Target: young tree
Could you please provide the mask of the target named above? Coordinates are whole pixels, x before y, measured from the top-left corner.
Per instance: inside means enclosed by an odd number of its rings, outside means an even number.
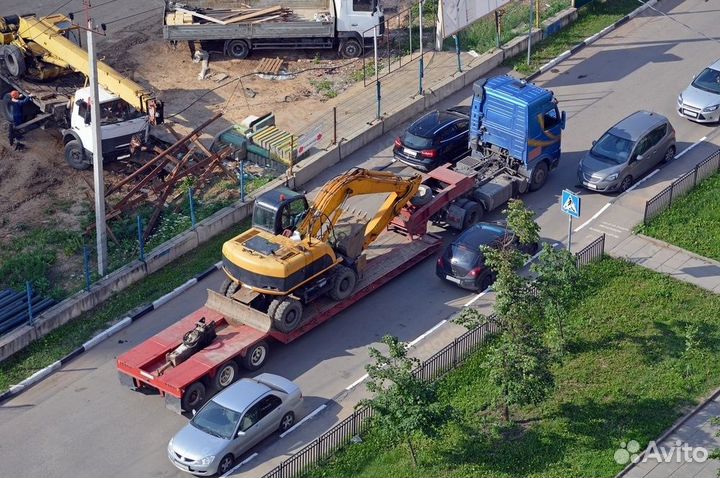
[[[505,421],[510,421],[510,406],[536,403],[544,398],[554,385],[554,380],[550,370],[551,355],[540,339],[543,311],[535,289],[529,280],[518,273],[527,256],[508,240],[495,247],[482,247],[486,265],[495,271],[496,279],[493,288],[496,293],[494,310],[499,327],[499,335],[488,350],[487,370],[492,381],[501,391],[502,414]],[[533,244],[539,242],[539,226],[533,221],[534,212],[527,210],[521,200],[511,200],[506,211],[508,228],[519,240],[521,244]],[[476,325],[485,318],[474,309],[465,309],[456,321],[466,326]]]
[[[553,325],[554,333],[557,337],[557,347],[562,351],[566,344],[565,321],[580,283],[581,275],[574,256],[571,252],[563,248],[555,248],[546,243],[539,257],[538,263],[532,265],[532,270],[536,275],[536,284],[543,307],[544,314],[547,321]]]
[[[393,336],[386,336],[381,340],[389,349],[387,356],[375,348],[370,347],[370,353],[373,363],[366,366],[369,377],[367,384],[368,390],[374,394],[374,398],[361,401],[359,405],[370,405],[373,410],[373,422],[377,431],[393,444],[405,443],[408,447],[413,465],[417,467],[417,458],[412,436],[418,432],[433,437],[439,428],[450,419],[450,409],[438,404],[434,384],[419,379],[412,372],[419,362],[416,358],[408,357],[406,345]]]

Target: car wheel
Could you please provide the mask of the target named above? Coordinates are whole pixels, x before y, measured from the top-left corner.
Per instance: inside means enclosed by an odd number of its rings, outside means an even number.
[[[283,433],[290,429],[295,423],[295,416],[293,412],[288,412],[282,417],[279,428],[280,433]]]
[[[181,403],[183,411],[189,412],[192,410],[197,409],[204,403],[206,396],[206,387],[200,382],[194,382],[184,392]]]
[[[217,473],[219,475],[223,475],[232,469],[235,461],[233,454],[227,454],[219,461]]]
[[[546,181],[548,173],[548,168],[546,162],[540,162],[533,170],[530,187],[530,191],[535,191],[539,189],[543,186]]]
[[[627,175],[629,176],[624,177],[620,184],[619,189],[620,192],[622,193],[628,190],[632,184],[633,180],[632,176]]]
[[[269,347],[267,341],[261,340],[253,345],[248,349],[246,354],[243,358],[242,364],[245,369],[249,371],[253,371],[257,370],[263,366],[269,354]]]
[[[236,381],[239,375],[239,369],[237,364],[233,361],[228,361],[219,368],[216,373],[214,383],[215,387],[218,391],[223,389],[227,387]]]
[[[480,292],[487,290],[494,282],[494,278],[492,273],[488,272],[481,279],[479,283],[480,283],[478,290]]]
[[[674,159],[676,150],[675,146],[670,146],[667,150],[665,154],[662,163],[666,163]]]

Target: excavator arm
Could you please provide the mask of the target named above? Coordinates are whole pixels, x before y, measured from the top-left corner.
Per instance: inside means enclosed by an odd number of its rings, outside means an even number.
[[[342,213],[342,205],[348,198],[363,195],[383,193],[389,193],[389,195],[373,218],[368,223],[365,230],[364,248],[374,241],[390,222],[417,192],[422,180],[420,175],[416,174],[408,178],[400,177],[390,172],[368,170],[357,168],[337,177],[326,184],[319,193],[302,222],[298,225],[297,230],[302,237],[314,238],[325,241]]]
[[[30,15],[19,17],[19,23],[15,32],[10,34],[7,23],[4,21],[6,31],[0,38],[3,44],[13,44],[25,50],[29,50],[37,55],[37,48],[33,48],[33,43],[41,47],[43,53],[41,57],[44,62],[73,70],[89,76],[89,61],[88,52],[64,36],[65,30],[64,25],[71,25],[71,20],[63,15],[56,14],[41,18]],[[119,97],[139,111],[149,115],[151,124],[162,122],[162,103],[150,92],[137,83],[126,77],[103,62],[97,61],[98,84],[110,92]]]

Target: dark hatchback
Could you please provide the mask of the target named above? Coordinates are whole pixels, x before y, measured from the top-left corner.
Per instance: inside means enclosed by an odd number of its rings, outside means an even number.
[[[457,106],[447,110],[430,112],[413,122],[403,136],[396,138],[393,150],[393,154],[396,159],[414,168],[425,171],[429,171],[444,163],[455,163],[470,153],[468,142],[469,122],[469,106]]]
[[[476,291],[483,291],[495,281],[495,273],[485,265],[481,246],[487,246],[498,248],[508,241],[515,247],[530,255],[535,254],[539,249],[539,244],[524,245],[520,243],[517,237],[502,224],[482,222],[467,229],[450,244],[446,247],[436,264],[436,275],[442,279],[449,281],[465,289]]]

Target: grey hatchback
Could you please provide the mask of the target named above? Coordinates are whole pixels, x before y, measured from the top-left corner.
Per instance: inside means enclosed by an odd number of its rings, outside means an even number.
[[[203,476],[227,473],[232,467],[236,458],[263,439],[277,430],[285,432],[295,424],[295,414],[302,401],[302,395],[298,386],[289,380],[274,374],[265,373],[253,378],[245,378],[230,386],[207,402],[179,432],[169,442],[167,452],[172,464],[184,471]]]
[[[625,191],[640,177],[645,174],[658,164],[674,158],[676,149],[674,129],[667,118],[661,114],[645,111],[638,111],[623,119],[601,136],[599,140],[593,142],[593,146],[578,165],[578,179],[581,185],[591,190],[602,192]]]

